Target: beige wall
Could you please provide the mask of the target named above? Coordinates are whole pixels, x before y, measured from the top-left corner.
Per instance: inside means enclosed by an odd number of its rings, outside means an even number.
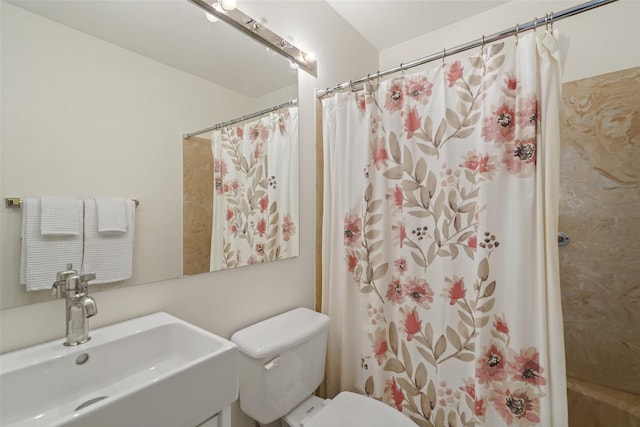
[[[285,35],[294,35],[297,43],[315,54],[319,63],[318,78],[299,71],[300,211],[300,256],[267,264],[106,291],[95,294],[100,313],[90,321],[93,328],[160,310],[165,311],[227,338],[237,330],[254,322],[298,306],[314,307],[315,255],[315,123],[316,89],[327,87],[335,83],[364,75],[377,67],[377,52],[339,18],[325,2],[276,2],[274,10],[271,2],[256,2],[256,7],[266,7],[260,15],[269,17],[270,29]],[[59,300],[0,311],[0,351],[4,352],[60,337],[64,334],[64,302]],[[180,170],[180,138],[176,138],[175,153],[166,154],[161,147],[154,147],[175,162],[178,174]],[[234,427],[253,425],[234,405],[233,420]],[[178,178],[171,193],[178,201],[181,196],[181,182]],[[205,128],[208,124],[196,124],[193,129]]]

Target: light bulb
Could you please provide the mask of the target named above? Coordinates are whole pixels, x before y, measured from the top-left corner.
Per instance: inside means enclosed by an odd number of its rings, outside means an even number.
[[[224,10],[229,11],[235,9],[236,5],[236,0],[218,0],[218,2],[222,8]]]
[[[302,60],[306,62],[311,62],[315,61],[315,53],[311,52],[303,52],[302,55]]]
[[[220,20],[216,16],[210,13],[205,12],[206,19],[213,23],[217,22]],[[217,1],[210,5],[217,11],[223,13],[224,13]]]

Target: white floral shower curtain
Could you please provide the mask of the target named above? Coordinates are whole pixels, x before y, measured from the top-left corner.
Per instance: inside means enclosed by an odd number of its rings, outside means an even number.
[[[364,93],[341,93],[323,100],[324,174],[323,262],[323,310],[331,317],[326,384],[330,397],[345,389],[356,390],[393,405],[421,426],[533,426],[558,427],[567,425],[564,355],[557,257],[557,175],[559,146],[558,105],[560,85],[558,49],[554,35],[530,33],[517,41],[487,46],[482,54],[420,72],[366,85]]]
[[[214,131],[212,135],[212,148],[214,167],[213,224],[212,230],[210,268],[216,270],[270,261],[298,255],[298,238],[293,238],[297,232],[298,216],[298,170],[297,166],[298,150],[298,107],[291,107],[283,111],[269,113],[255,121]]]

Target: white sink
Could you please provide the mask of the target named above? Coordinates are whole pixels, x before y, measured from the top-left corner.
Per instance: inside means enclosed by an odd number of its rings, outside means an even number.
[[[238,348],[231,342],[165,313],[160,312],[90,331],[91,341],[76,347],[63,347],[64,338],[5,354],[0,356],[0,424],[4,427],[35,426],[79,426],[194,427],[229,406],[238,396]]]

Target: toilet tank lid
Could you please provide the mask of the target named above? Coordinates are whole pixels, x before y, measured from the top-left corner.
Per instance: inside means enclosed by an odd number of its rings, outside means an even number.
[[[259,359],[272,357],[297,345],[328,329],[329,321],[328,316],[306,308],[297,308],[257,323],[238,331],[231,336],[231,341],[237,345],[239,350],[250,357]]]

